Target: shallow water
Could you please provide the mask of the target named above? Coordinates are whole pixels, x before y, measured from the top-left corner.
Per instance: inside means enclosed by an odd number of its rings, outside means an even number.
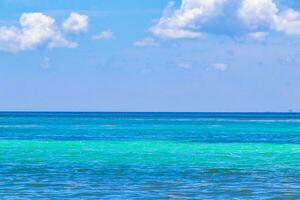
[[[171,198],[180,199],[300,199],[300,114],[278,114],[274,113],[254,114],[230,113],[232,114],[212,113],[0,113],[0,199],[122,199],[167,199]]]

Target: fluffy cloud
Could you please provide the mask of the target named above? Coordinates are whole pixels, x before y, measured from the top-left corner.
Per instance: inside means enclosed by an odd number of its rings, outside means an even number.
[[[219,8],[223,5],[226,0],[182,0],[182,3],[179,9],[174,9],[174,2],[170,2],[163,15],[155,26],[150,29],[152,33],[160,37],[173,39],[188,38],[198,38],[201,34],[195,30],[198,24],[205,22],[209,17],[219,14]]]
[[[65,47],[70,48],[74,48],[78,47],[78,44],[76,42],[70,41],[65,38],[60,34],[59,34],[54,37],[53,38],[48,44],[48,47],[51,48],[61,48]]]
[[[299,35],[300,33],[300,13],[292,9],[290,9],[283,12],[278,16],[275,19],[275,27],[277,31],[280,31],[285,33],[289,35]]]
[[[248,25],[252,28],[257,28],[263,25],[268,27],[276,31],[284,33],[290,35],[295,35],[300,34],[300,13],[292,9],[290,9],[280,12],[276,4],[271,0],[243,0],[241,6],[238,11],[238,16]]]
[[[264,24],[265,25],[269,25],[274,19],[274,17],[278,11],[278,7],[274,4],[272,0],[243,0],[242,3],[241,7],[239,8],[238,13],[239,17],[246,23],[251,26],[256,26]]]
[[[97,35],[93,36],[93,39],[100,40],[109,40],[114,38],[114,35],[112,31],[108,30],[106,31],[104,31]]]
[[[140,47],[151,46],[156,47],[160,45],[152,38],[144,38],[144,39],[134,42],[134,46]]]
[[[174,1],[171,1],[165,10],[162,16],[150,30],[153,34],[159,37],[170,39],[197,38],[201,36],[200,26],[212,17],[220,14],[223,6],[228,0],[181,0],[181,4],[178,8],[174,6]],[[238,16],[244,23],[250,27],[252,33],[248,35],[251,39],[262,41],[267,35],[264,30],[269,29],[289,35],[296,35],[300,34],[300,12],[292,9],[280,10],[274,0],[239,0],[241,4],[238,10]]]
[[[20,26],[19,28],[14,26],[8,27],[4,26],[0,28],[0,50],[11,52],[17,52],[30,49],[33,49],[42,44],[47,42],[48,47],[52,48],[57,47],[64,47],[73,48],[78,45],[74,42],[70,41],[65,38],[64,37],[56,26],[55,24],[55,20],[49,16],[45,15],[41,13],[25,13],[21,15],[19,22]]]
[[[63,27],[66,31],[76,33],[86,32],[88,28],[88,16],[86,15],[81,15],[77,13],[71,13],[68,19],[63,23]]]

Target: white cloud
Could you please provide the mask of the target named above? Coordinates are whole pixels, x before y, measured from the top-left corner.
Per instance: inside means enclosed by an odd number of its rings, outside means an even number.
[[[160,45],[152,38],[144,38],[144,39],[134,42],[134,46],[141,47],[147,46],[151,46],[156,47]]]
[[[155,26],[153,26],[150,30],[152,33],[160,37],[173,39],[188,38],[196,38],[201,36],[201,33],[195,31],[197,25],[206,21],[210,17],[219,14],[219,8],[223,5],[226,0],[182,0],[182,3],[179,9],[174,9],[174,2],[170,2],[168,6],[165,10],[163,15]]]
[[[256,28],[263,25],[268,27],[276,31],[284,33],[290,35],[296,35],[300,34],[300,12],[290,9],[280,12],[277,6],[273,0],[243,0],[241,6],[238,11],[238,16],[248,25],[252,28]]]
[[[14,26],[8,27],[4,26],[0,27],[0,50],[10,52],[17,52],[30,49],[33,49],[42,44],[47,43],[49,47],[65,47],[72,48],[77,46],[77,44],[73,42],[68,40],[62,35],[58,29],[55,24],[55,20],[49,16],[45,15],[41,13],[25,13],[21,15],[19,22],[20,24],[20,29]]]
[[[249,33],[248,36],[250,39],[257,41],[264,41],[268,34],[267,32],[251,32],[253,33]]]
[[[74,48],[78,47],[78,44],[76,42],[70,41],[65,38],[61,35],[60,34],[53,37],[53,38],[48,44],[48,48],[60,48],[65,47],[70,48]]]
[[[114,35],[112,31],[108,30],[106,31],[104,31],[97,35],[93,36],[93,39],[100,40],[109,40],[114,38]]]
[[[241,7],[239,8],[238,13],[239,17],[246,23],[249,25],[254,27],[260,25],[269,25],[274,19],[274,17],[278,11],[278,9],[275,3],[271,0],[243,0],[242,3]]]
[[[216,63],[212,66],[217,70],[222,71],[226,71],[228,69],[228,65],[224,63]]]
[[[280,31],[286,33],[284,34],[293,35],[299,35],[300,33],[300,13],[292,9],[288,9],[275,18],[275,27],[277,31]]]
[[[63,23],[63,27],[66,31],[76,33],[86,32],[88,28],[88,17],[87,15],[83,15],[76,13],[72,12],[74,13],[71,13],[68,19]]]

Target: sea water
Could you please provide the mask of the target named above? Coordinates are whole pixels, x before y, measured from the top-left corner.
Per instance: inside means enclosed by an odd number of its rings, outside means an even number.
[[[268,113],[0,113],[0,199],[300,199],[300,114]]]

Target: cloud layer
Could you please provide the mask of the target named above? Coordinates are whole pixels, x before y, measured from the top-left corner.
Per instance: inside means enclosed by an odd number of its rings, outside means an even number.
[[[65,38],[65,37],[57,26],[53,18],[42,13],[23,13],[19,19],[20,27],[10,26],[11,27],[4,26],[0,27],[0,50],[10,52],[17,52],[36,48],[40,45],[45,44],[50,48],[65,47],[69,48],[73,48],[77,47],[77,43],[76,43]]]
[[[300,12],[290,8],[286,8],[285,10],[280,10],[274,0],[239,0],[235,12],[225,11],[224,9],[224,16],[233,20],[237,20],[236,23],[242,22],[245,28],[250,28],[249,38],[262,41],[267,35],[267,31],[272,30],[272,31],[281,32],[288,35],[300,35]],[[205,31],[201,29],[201,25],[208,22],[213,17],[223,14],[223,9],[226,3],[230,2],[226,0],[183,0],[179,8],[175,8],[173,1],[169,3],[162,16],[154,26],[149,29],[155,35],[159,37],[171,39],[198,38]]]
[[[170,2],[160,18],[150,29],[151,33],[157,37],[169,39],[190,39],[199,38],[206,30],[204,24],[209,22],[212,17],[219,16],[225,17],[229,20],[233,20],[233,23],[226,27],[227,24],[223,25],[221,17],[217,25],[213,24],[216,31],[218,31],[223,28],[228,29],[230,33],[234,32],[237,27],[239,33],[245,33],[246,38],[257,41],[264,41],[271,31],[278,32],[288,35],[300,35],[300,12],[290,8],[281,9],[275,2],[275,0],[237,0],[234,5],[233,10],[229,11],[224,9],[226,5],[234,1],[222,0],[182,0],[180,5],[176,8],[174,1]],[[49,48],[56,48],[60,47],[73,48],[79,46],[76,42],[69,40],[66,36],[72,33],[77,34],[87,32],[89,24],[89,17],[75,12],[72,12],[68,18],[61,24],[57,24],[55,19],[42,13],[37,12],[35,13],[23,13],[19,20],[19,26],[0,26],[0,50],[10,52],[16,52],[33,49],[43,45]],[[132,45],[136,46],[160,46],[157,42],[157,38],[147,37],[145,39],[137,41]],[[92,37],[93,39],[106,40],[114,38],[114,33],[109,30],[106,30]],[[222,27],[219,30],[218,24]]]

